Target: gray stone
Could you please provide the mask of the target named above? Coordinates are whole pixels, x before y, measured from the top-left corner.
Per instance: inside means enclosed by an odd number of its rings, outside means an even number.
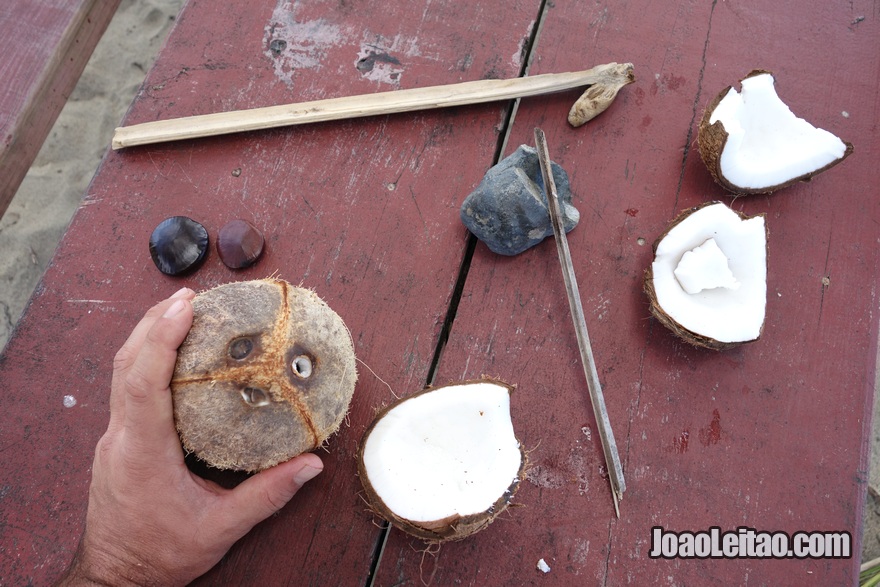
[[[493,252],[504,255],[516,255],[539,243],[553,233],[537,153],[533,147],[521,145],[515,152],[490,169],[474,192],[468,195],[461,206],[460,215],[465,226]],[[557,164],[551,162],[551,168],[558,193],[562,202],[563,225],[567,233],[578,224],[580,213],[571,203],[571,191],[567,173]]]

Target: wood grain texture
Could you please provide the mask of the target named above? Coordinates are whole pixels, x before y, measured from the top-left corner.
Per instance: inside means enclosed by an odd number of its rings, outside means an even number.
[[[116,128],[112,142],[113,149],[265,129],[340,120],[501,101],[531,97],[599,84],[622,83],[623,75],[619,74],[617,64],[606,64],[582,71],[503,79],[476,80],[452,84],[387,91],[242,110],[237,110],[150,122]]]
[[[877,284],[880,216],[875,187],[880,56],[876,8],[865,0],[839,6],[760,1],[753,5],[679,0],[658,6],[630,3],[547,2],[530,74],[569,71],[608,61],[633,61],[636,78],[603,115],[575,130],[565,120],[577,92],[522,101],[505,151],[530,143],[534,126],[545,129],[553,158],[568,171],[581,224],[568,235],[595,356],[629,487],[615,519],[553,241],[514,257],[499,257],[477,244],[436,383],[492,375],[518,385],[511,402],[515,429],[533,463],[512,507],[485,531],[425,556],[423,544],[391,530],[375,579],[375,585],[441,585],[800,584],[852,584],[857,571],[877,345]],[[148,306],[186,284],[198,290],[233,280],[276,274],[316,290],[351,328],[356,354],[400,396],[424,386],[468,238],[458,219],[459,205],[491,165],[506,113],[503,105],[485,105],[199,140],[109,153],[0,362],[4,393],[0,433],[5,465],[0,476],[0,575],[11,584],[48,583],[69,560],[83,525],[91,452],[107,421],[107,397],[112,356]],[[542,3],[467,3],[281,2],[261,6],[191,0],[126,119],[126,124],[297,101],[517,75]],[[641,282],[653,242],[678,210],[717,198],[749,214],[766,212],[770,231],[768,320],[761,341],[722,353],[690,348],[651,319]],[[363,366],[348,423],[328,444],[324,472],[290,504],[243,539],[199,584],[364,585],[381,533],[360,497],[354,459],[360,437],[377,409],[392,399],[391,391]],[[797,114],[855,144],[854,156],[816,180],[767,196],[731,199],[712,182],[696,151],[694,134],[704,103],[756,66],[775,71],[779,93]],[[761,530],[836,530],[852,532],[855,558],[839,560],[649,560],[652,525],[675,531],[746,526]],[[254,268],[231,273],[212,250],[203,268],[186,279],[165,278],[152,266],[145,241],[160,219],[186,213],[215,231],[231,218],[243,217],[266,233],[266,253]],[[534,568],[541,557],[552,567],[548,577]]]
[[[501,258],[478,244],[437,378],[438,383],[487,373],[519,385],[512,397],[513,426],[530,453],[532,467],[508,514],[471,540],[442,546],[437,556],[420,557],[419,543],[392,531],[376,584],[417,584],[421,575],[437,585],[614,585],[853,584],[857,575],[877,345],[878,228],[880,221],[870,161],[877,160],[878,22],[872,3],[802,8],[791,3],[707,3],[680,1],[650,10],[637,4],[555,2],[547,11],[531,74],[565,68],[580,57],[634,61],[636,83],[624,88],[608,112],[576,131],[563,122],[570,104],[559,97],[521,104],[507,152],[530,140],[535,125],[546,131],[552,157],[568,171],[581,222],[568,236],[611,421],[621,449],[628,488],[616,520],[553,243],[547,241],[515,258]],[[750,214],[766,212],[770,231],[768,316],[763,338],[756,343],[722,353],[691,348],[651,319],[641,283],[654,240],[680,209],[717,198]],[[693,142],[703,104],[756,66],[776,71],[779,93],[799,115],[856,143],[854,156],[844,164],[812,181],[766,197],[732,199],[711,181]],[[652,526],[674,531],[748,527],[767,531],[834,530],[852,532],[854,558],[841,560],[650,560]],[[546,577],[534,567],[541,557],[552,567]]]
[[[0,67],[0,170],[0,216],[4,212],[37,154],[119,4],[119,0],[56,0],[52,2],[26,1],[4,2],[0,9],[0,53],[3,57]]]
[[[0,363],[5,395],[0,434],[4,455],[0,574],[12,584],[47,584],[70,559],[83,525],[92,451],[107,422],[107,399],[113,355],[146,308],[185,285],[201,290],[224,282],[275,275],[314,290],[347,322],[362,366],[348,420],[320,454],[325,471],[299,494],[297,500],[243,539],[202,583],[250,584],[355,585],[366,582],[380,531],[361,498],[355,463],[358,442],[376,410],[399,395],[423,388],[468,238],[458,216],[459,203],[492,163],[507,104],[500,104],[261,132],[108,153]],[[520,70],[521,47],[536,19],[538,1],[515,6],[500,14],[485,5],[437,1],[418,4],[363,3],[347,8],[335,2],[277,2],[255,7],[194,0],[189,2],[128,116],[128,122],[279,103],[475,79],[516,77]],[[163,218],[184,213],[206,225],[213,242],[220,227],[233,218],[244,218],[264,232],[267,247],[257,266],[236,273],[226,268],[212,248],[204,266],[185,280],[165,277],[152,265],[147,246],[148,235]],[[75,407],[64,408],[65,394],[77,398]]]

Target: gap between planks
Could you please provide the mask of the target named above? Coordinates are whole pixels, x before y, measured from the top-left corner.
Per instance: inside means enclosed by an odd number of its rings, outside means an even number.
[[[426,377],[425,386],[433,385],[441,360],[453,326],[469,272],[477,241],[473,234],[468,233],[458,273],[442,327],[439,334],[430,366]],[[526,77],[529,73],[546,17],[548,6],[547,0],[541,0],[536,21],[529,39],[525,56],[518,77]],[[496,165],[503,159],[521,100],[517,97],[511,103],[505,116],[497,147],[490,167]],[[374,587],[392,526],[386,520],[380,531],[374,552],[374,556],[365,587]]]

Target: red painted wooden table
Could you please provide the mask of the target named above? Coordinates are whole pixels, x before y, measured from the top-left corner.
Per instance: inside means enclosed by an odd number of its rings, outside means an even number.
[[[400,396],[429,384],[492,374],[519,386],[511,402],[514,427],[530,453],[531,467],[510,511],[481,533],[426,555],[422,543],[377,524],[362,502],[355,461],[358,442],[376,410],[393,399],[387,386],[362,367],[348,424],[328,443],[324,472],[277,515],[255,528],[200,584],[417,585],[431,577],[435,585],[849,584],[858,573],[877,344],[877,290],[880,207],[876,204],[880,22],[872,3],[716,2],[629,3],[521,2],[281,2],[261,5],[190,0],[125,123],[412,87],[581,69],[611,61],[632,61],[637,79],[600,118],[575,130],[565,117],[579,91],[504,103],[320,124],[109,152],[2,358],[0,573],[5,584],[46,583],[68,563],[83,525],[92,451],[106,424],[111,357],[148,306],[185,285],[201,290],[225,282],[273,274],[315,289],[350,326],[359,358]],[[722,353],[690,348],[651,318],[641,284],[653,241],[680,210],[715,198],[750,214],[765,212],[770,233],[767,323],[761,341]],[[569,237],[595,353],[628,483],[619,520],[615,516],[552,238],[516,257],[498,257],[470,238],[458,219],[459,205],[497,159],[531,140],[534,126],[545,129],[553,158],[568,171],[581,221]],[[757,66],[775,71],[779,93],[794,112],[854,143],[855,155],[816,180],[766,196],[732,199],[712,182],[695,149],[695,130],[704,106],[716,93]],[[840,559],[650,559],[653,526],[670,530],[849,531],[855,557]],[[163,277],[152,265],[145,241],[159,220],[177,213],[197,218],[213,233],[230,218],[248,218],[268,235],[266,256],[253,268],[233,274],[212,252],[205,265],[185,280]],[[542,557],[552,569],[545,575],[534,567]]]

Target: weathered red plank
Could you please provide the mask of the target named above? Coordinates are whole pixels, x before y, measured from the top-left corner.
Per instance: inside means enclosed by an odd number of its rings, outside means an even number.
[[[119,4],[119,0],[57,0],[49,2],[26,1],[4,2],[0,9],[0,54],[3,58],[0,68],[0,169],[0,216],[4,212],[38,152]]]
[[[0,519],[0,574],[11,583],[47,583],[68,562],[82,527],[92,451],[105,425],[112,356],[148,306],[184,285],[200,290],[223,282],[273,274],[314,289],[341,315],[351,329],[358,357],[400,394],[423,387],[463,254],[466,232],[458,220],[459,200],[491,165],[506,106],[496,105],[336,123],[109,153],[0,362],[5,397],[0,423],[0,444],[4,457]],[[485,3],[438,2],[341,4],[336,2],[219,3],[193,0],[188,4],[127,118],[129,122],[341,95],[519,74],[522,50],[538,12],[538,1],[509,4],[503,12]],[[354,457],[358,441],[377,408],[393,398],[387,387],[362,367],[349,420],[324,453],[325,471],[281,512],[243,539],[204,582],[234,584],[362,584],[369,571],[379,531],[360,500]],[[203,222],[213,237],[225,221],[242,216],[262,229],[267,237],[266,254],[254,268],[240,272],[227,270],[212,251],[203,268],[185,280],[163,277],[153,266],[146,247],[147,236],[162,218],[183,213]],[[75,407],[65,408],[64,395],[77,399]]]
[[[393,530],[382,561],[378,584],[417,584],[420,574],[437,584],[510,585],[550,581],[555,585],[853,584],[857,573],[877,345],[878,209],[872,162],[879,156],[876,124],[880,66],[876,11],[870,3],[802,6],[790,2],[708,3],[681,1],[647,8],[640,3],[551,3],[538,43],[533,73],[561,70],[586,62],[634,61],[637,83],[624,89],[610,110],[583,129],[569,129],[564,120],[571,102],[564,95],[522,103],[507,151],[532,140],[534,125],[545,129],[553,158],[569,171],[581,222],[569,237],[594,349],[628,483],[619,521],[614,515],[597,432],[588,401],[554,243],[548,241],[514,258],[501,258],[478,244],[448,345],[440,363],[437,382],[489,374],[519,385],[512,404],[515,429],[530,452],[532,468],[515,501],[520,504],[482,533],[459,543],[443,545],[437,557],[421,557],[421,544]],[[718,198],[750,214],[766,212],[770,232],[768,317],[763,338],[754,344],[720,354],[691,348],[650,318],[641,278],[651,259],[650,245],[680,209]],[[704,103],[755,66],[777,71],[779,92],[797,113],[855,143],[854,157],[816,180],[766,197],[732,199],[713,183],[697,154],[694,135]],[[832,530],[852,532],[854,557],[846,560],[650,560],[652,526],[675,531],[750,528],[769,531]],[[546,579],[534,566],[541,557],[552,567]]]
[[[648,561],[651,525],[678,530],[745,525],[759,529],[856,529],[860,523],[876,342],[877,207],[872,202],[870,167],[855,162],[876,160],[877,41],[876,18],[867,5],[808,8],[765,3],[753,15],[740,6],[680,2],[662,9],[555,2],[550,6],[533,73],[574,69],[613,59],[635,61],[638,83],[623,90],[617,105],[587,128],[572,131],[563,120],[574,94],[523,102],[509,150],[530,139],[533,125],[546,129],[554,158],[569,170],[583,220],[570,238],[612,419],[623,452],[629,485],[619,521],[614,519],[554,250],[550,241],[514,259],[498,258],[479,245],[438,381],[489,373],[519,384],[513,407],[516,427],[535,464],[511,511],[485,532],[425,559],[424,578],[437,567],[434,584],[523,584],[542,580],[533,563],[544,557],[555,583],[851,583],[857,561]],[[198,288],[273,272],[316,289],[351,326],[358,355],[401,394],[422,386],[466,237],[457,219],[458,205],[489,165],[503,109],[488,106],[214,139],[110,154],[0,364],[6,397],[0,427],[3,455],[0,574],[11,583],[46,582],[66,563],[81,528],[91,451],[106,422],[106,396],[112,354],[147,305],[185,283]],[[193,1],[129,116],[129,122],[375,90],[513,75],[538,4],[492,7],[430,2],[420,8],[294,2],[278,12]],[[731,201],[713,185],[691,146],[701,104],[755,65],[778,71],[780,91],[799,113],[856,143],[856,156],[811,184],[733,204],[749,213],[767,211],[770,228],[770,303],[765,337],[749,347],[721,354],[691,350],[650,319],[639,281],[650,260],[649,244],[677,210],[715,197]],[[357,495],[353,452],[373,409],[391,397],[387,389],[363,368],[349,427],[332,440],[324,473],[289,506],[242,541],[204,582],[362,584],[379,534]],[[269,236],[267,255],[254,270],[232,274],[214,256],[191,278],[175,281],[156,274],[143,241],[161,217],[189,213],[213,230],[236,215],[254,220]],[[421,575],[419,546],[393,531],[376,584],[416,583]],[[64,395],[76,397],[76,407],[64,408]]]

